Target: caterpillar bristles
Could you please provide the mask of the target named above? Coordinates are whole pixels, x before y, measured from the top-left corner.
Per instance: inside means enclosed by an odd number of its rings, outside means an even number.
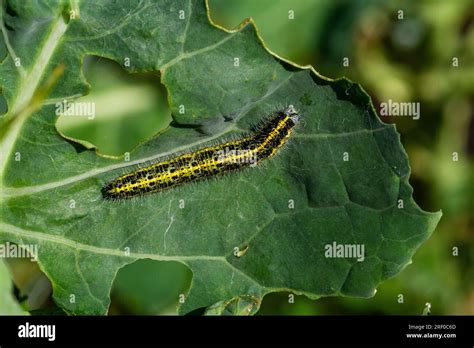
[[[165,156],[156,160],[141,164],[134,170],[117,177],[102,186],[101,193],[104,199],[112,201],[130,199],[179,187],[183,185],[211,179],[231,173],[237,172],[243,169],[255,167],[263,161],[275,155],[287,142],[299,120],[300,116],[293,106],[289,105],[283,109],[274,112],[251,128],[251,131],[245,134],[232,134],[224,141],[213,140],[204,147],[198,147]]]

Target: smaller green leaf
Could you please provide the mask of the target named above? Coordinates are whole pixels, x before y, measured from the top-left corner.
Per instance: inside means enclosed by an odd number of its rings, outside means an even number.
[[[12,281],[10,272],[7,266],[4,261],[0,261],[0,315],[24,315],[28,314],[25,312],[14,298],[12,294]]]

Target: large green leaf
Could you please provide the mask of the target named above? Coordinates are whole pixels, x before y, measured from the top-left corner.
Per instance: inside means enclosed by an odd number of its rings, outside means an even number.
[[[212,306],[208,313],[241,313],[248,307],[253,314],[266,293],[285,290],[311,297],[342,295],[371,297],[380,282],[398,273],[409,263],[414,252],[430,235],[441,215],[423,212],[412,199],[408,160],[393,126],[384,124],[376,116],[369,98],[358,85],[344,79],[335,81],[322,78],[312,70],[295,67],[270,54],[264,47],[251,22],[245,22],[237,32],[226,32],[210,24],[202,1],[128,1],[72,2],[11,0],[3,6],[3,33],[7,38],[8,55],[0,66],[0,82],[9,110],[3,119],[0,148],[2,154],[0,238],[17,243],[37,243],[39,247],[39,265],[52,281],[55,301],[69,313],[107,313],[110,287],[119,268],[140,258],[179,261],[189,266],[193,273],[193,281],[180,312]],[[174,121],[168,129],[135,149],[129,161],[102,157],[63,137],[56,131],[55,102],[64,98],[74,99],[86,93],[89,87],[82,74],[81,63],[86,55],[104,56],[121,63],[130,58],[129,72],[159,70],[168,92]],[[135,201],[121,203],[104,201],[99,193],[103,183],[135,165],[192,147],[199,147],[246,131],[270,112],[292,103],[304,117],[285,150],[259,167],[237,174],[168,191]],[[324,246],[333,243],[365,244],[365,261],[359,262],[353,258],[325,258]],[[64,66],[64,72],[41,105],[37,104],[59,67]],[[66,20],[72,8],[80,18]],[[15,67],[14,57],[21,58],[21,67]],[[234,254],[235,247],[244,252]]]

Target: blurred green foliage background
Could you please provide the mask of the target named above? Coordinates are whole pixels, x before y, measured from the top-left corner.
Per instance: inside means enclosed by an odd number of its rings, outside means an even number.
[[[474,47],[474,2],[470,0],[423,1],[331,0],[209,0],[211,17],[214,22],[231,30],[249,16],[254,19],[262,39],[271,51],[300,65],[312,65],[320,74],[331,78],[346,77],[361,84],[372,97],[376,109],[384,101],[421,102],[421,117],[417,120],[407,117],[383,117],[383,121],[396,124],[411,164],[415,199],[422,208],[429,211],[443,210],[443,218],[430,240],[421,247],[408,267],[398,276],[383,283],[373,299],[328,298],[312,301],[302,296],[295,296],[290,302],[288,293],[273,294],[265,297],[259,314],[309,315],[338,314],[421,314],[427,302],[431,304],[431,314],[474,314]],[[80,101],[90,99],[96,103],[97,118],[93,119],[62,117],[57,124],[59,130],[67,136],[96,146],[100,154],[119,156],[165,128],[171,120],[164,89],[157,74],[126,74],[119,65],[102,58],[90,57],[85,62],[84,73],[91,86],[91,93]],[[180,295],[189,288],[192,275],[189,269],[179,263],[142,260],[125,267],[119,272],[113,286],[110,314],[175,314]],[[18,295],[29,309],[41,313],[58,312],[50,298],[51,289],[47,280],[37,267],[25,260],[10,260]],[[349,59],[348,67],[343,64],[344,57]],[[458,153],[458,161],[453,161],[453,153]]]

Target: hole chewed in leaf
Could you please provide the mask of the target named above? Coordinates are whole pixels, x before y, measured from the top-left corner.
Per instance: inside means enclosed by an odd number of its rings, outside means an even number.
[[[190,270],[185,266],[177,262],[163,262],[147,259],[142,259],[134,262],[120,269],[114,281],[112,290],[111,303],[109,314],[144,314],[148,315],[167,314],[176,314],[176,309],[179,304],[179,295],[187,291],[190,285],[192,275]]]
[[[76,139],[87,147],[95,146],[102,155],[118,156],[130,151],[139,144],[147,140],[168,126],[171,121],[171,115],[167,104],[165,87],[161,85],[158,73],[147,73],[129,74],[116,63],[105,58],[89,56],[84,60],[84,73],[91,86],[91,91],[87,96],[74,100],[59,101],[55,104],[56,114],[60,116],[56,124],[59,131],[69,139]]]

